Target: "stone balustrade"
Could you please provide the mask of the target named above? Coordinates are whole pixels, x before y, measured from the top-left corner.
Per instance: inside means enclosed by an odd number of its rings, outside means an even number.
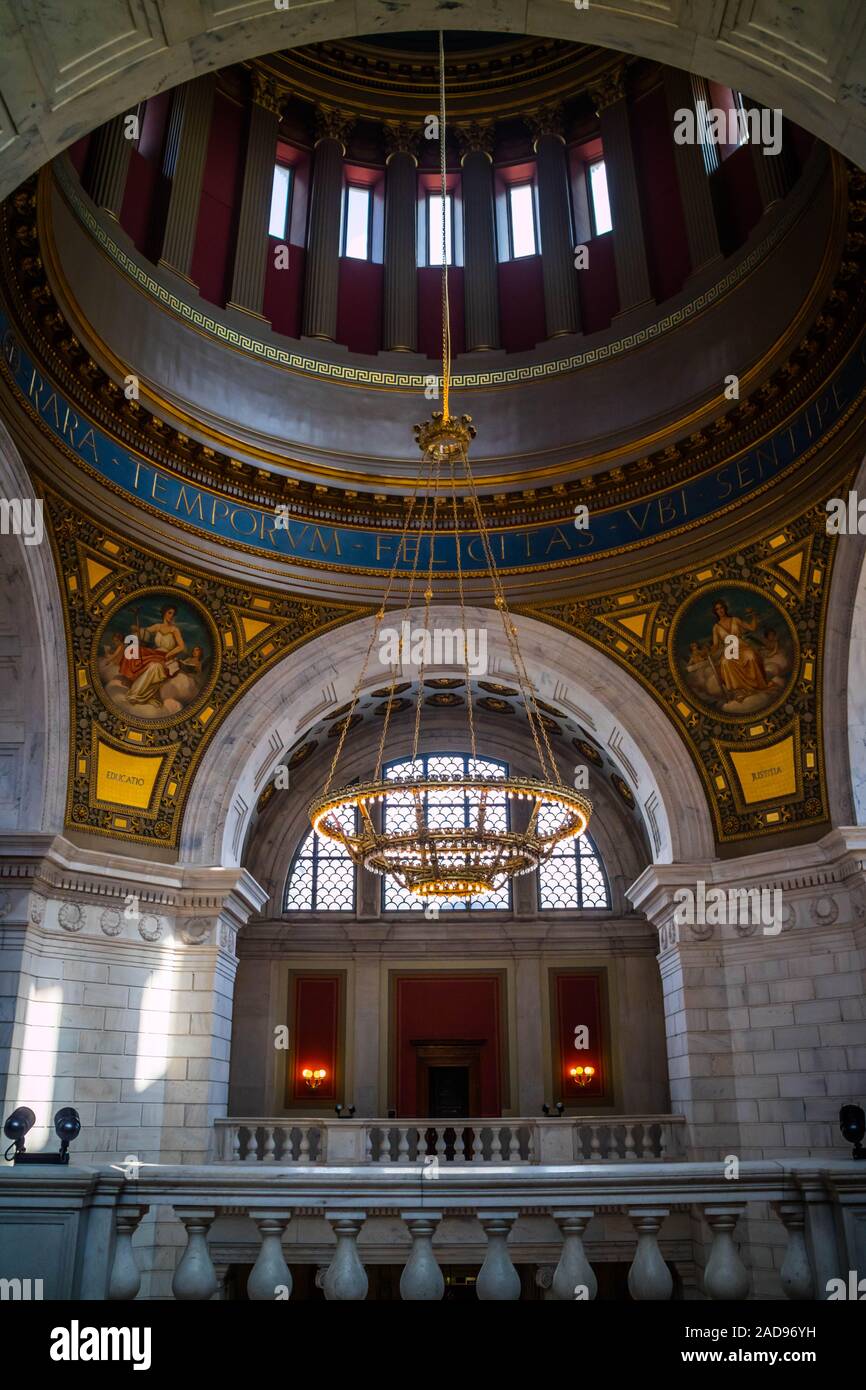
[[[414,1119],[266,1118],[216,1119],[214,1153],[217,1161],[289,1164],[498,1164],[550,1164],[590,1162],[620,1163],[678,1161],[685,1157],[685,1119],[677,1115],[587,1116],[573,1117],[510,1117],[503,1119]]]
[[[230,1266],[239,1271],[248,1298],[264,1301],[290,1297],[293,1270],[311,1265],[329,1301],[356,1301],[368,1296],[368,1270],[375,1265],[403,1266],[399,1294],[406,1301],[432,1301],[444,1297],[444,1270],[458,1265],[472,1271],[479,1300],[512,1301],[525,1295],[528,1268],[549,1299],[584,1301],[597,1297],[596,1271],[609,1262],[628,1268],[628,1290],[635,1301],[704,1297],[728,1302],[761,1295],[762,1242],[775,1243],[775,1286],[770,1298],[826,1299],[829,1279],[843,1278],[863,1260],[858,1237],[866,1212],[861,1166],[848,1160],[793,1159],[784,1165],[777,1161],[742,1161],[734,1178],[721,1162],[541,1163],[294,1163],[281,1171],[256,1162],[42,1170],[0,1169],[0,1275],[13,1276],[43,1258],[46,1286],[71,1298],[129,1300],[140,1296],[199,1301],[224,1296],[222,1283]],[[41,1239],[47,1212],[63,1223],[64,1254]],[[179,1257],[152,1263],[173,1245]],[[154,1243],[154,1222],[162,1234]]]

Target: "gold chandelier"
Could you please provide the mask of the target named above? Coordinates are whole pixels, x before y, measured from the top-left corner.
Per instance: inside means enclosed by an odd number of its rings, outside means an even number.
[[[308,811],[314,831],[342,845],[355,863],[374,873],[388,875],[410,892],[429,899],[466,899],[496,890],[503,880],[536,870],[560,843],[580,836],[588,826],[592,804],[586,796],[563,784],[518,643],[518,637],[494,559],[469,460],[469,446],[476,433],[469,416],[451,416],[449,406],[451,355],[447,242],[446,127],[443,35],[439,32],[439,126],[442,228],[442,410],[414,430],[423,461],[381,603],[324,788]],[[400,664],[394,666],[372,780],[331,790],[373,650],[378,640],[407,538],[414,527],[417,537],[404,610],[409,615],[418,578],[421,539],[429,533],[429,557],[424,592],[423,652],[428,651],[440,482],[447,480],[452,512],[465,673],[470,756],[467,776],[424,776],[419,747],[425,671],[424,656],[420,662],[411,760],[403,776],[381,775]],[[458,511],[458,469],[482,546],[537,757],[540,776],[494,777],[477,759]]]

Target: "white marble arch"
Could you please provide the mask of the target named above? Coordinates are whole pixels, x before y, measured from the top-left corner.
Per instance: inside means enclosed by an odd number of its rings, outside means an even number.
[[[0,831],[23,834],[60,832],[63,828],[68,769],[69,710],[66,640],[60,593],[46,523],[41,544],[27,546],[18,535],[0,535],[0,668]],[[34,489],[19,452],[0,420],[0,496],[9,499],[34,499]]]
[[[578,718],[608,750],[638,799],[656,862],[713,859],[714,842],[710,812],[695,764],[672,721],[637,681],[601,651],[539,620],[516,616],[521,651],[539,697]],[[178,856],[182,863],[238,866],[257,799],[285,750],[329,712],[348,703],[371,637],[373,618],[366,618],[314,639],[270,670],[241,698],[217,731],[196,772],[184,818]],[[488,630],[488,672],[491,680],[514,681],[513,670],[500,622],[488,609],[466,608],[466,623]],[[436,606],[437,625],[454,628],[462,623],[458,607]],[[373,655],[368,672],[370,688],[383,684],[383,670]],[[423,612],[417,609],[409,618],[423,623]],[[440,667],[436,674],[453,674]]]
[[[841,535],[838,540],[831,580],[830,598],[825,629],[823,702],[824,718],[824,743],[831,818],[833,825],[866,825],[866,535]],[[854,487],[859,497],[866,500],[866,459],[862,459]]]
[[[866,20],[859,0],[792,6],[788,0],[764,0],[760,7],[734,0],[690,4],[687,0],[594,0],[583,10],[569,0],[448,0],[334,0],[278,6],[271,0],[248,0],[219,6],[197,0],[161,0],[132,7],[123,0],[101,0],[100,5],[51,7],[49,24],[38,6],[7,1],[2,5],[4,42],[0,70],[0,135],[3,151],[0,196],[83,134],[148,97],[210,70],[288,47],[357,35],[448,28],[557,37],[606,47],[679,66],[733,86],[776,108],[862,165],[866,162],[866,113],[860,80],[866,49]]]

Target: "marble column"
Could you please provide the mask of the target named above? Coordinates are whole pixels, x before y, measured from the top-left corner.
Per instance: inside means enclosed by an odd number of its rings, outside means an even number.
[[[133,142],[125,136],[125,124],[128,113],[123,113],[113,118],[98,130],[94,138],[94,148],[90,170],[90,194],[94,202],[116,220],[120,215],[125,189],[129,163]]]
[[[532,125],[537,164],[541,250],[547,337],[551,338],[580,331],[580,315],[570,207],[568,165],[564,136],[559,111],[544,110],[533,116]]]
[[[210,132],[215,78],[208,74],[175,89],[172,106],[170,134],[162,171],[171,177],[171,190],[162,249],[159,265],[189,281],[206,157]]]
[[[649,272],[626,96],[624,67],[620,66],[607,74],[604,81],[590,90],[599,118],[612,221],[620,316],[638,307],[652,302]]]
[[[498,283],[492,162],[494,130],[492,125],[484,127],[474,123],[460,132],[465,149],[462,158],[462,189],[464,245],[464,295],[465,343],[467,351],[483,351],[500,347]]]
[[[750,120],[750,132],[749,145],[761,200],[762,213],[766,214],[772,208],[783,200],[789,190],[790,184],[788,158],[783,144],[777,154],[767,154],[762,142],[751,139],[751,130],[756,118],[753,114]],[[762,114],[765,109],[744,98],[744,105],[747,111]],[[781,123],[781,113],[775,118]],[[774,119],[774,113],[769,111],[770,118]]]
[[[250,116],[245,155],[244,176],[233,270],[232,287],[228,307],[260,319],[264,317],[262,313],[268,248],[268,225],[279,122],[281,117],[283,98],[275,83],[261,74],[254,72]]]
[[[343,162],[346,147],[347,121],[341,112],[322,108],[317,111],[317,138],[315,148],[306,260],[303,335],[334,341],[336,336],[341,214],[343,187]]]
[[[385,209],[383,344],[386,351],[417,351],[417,157],[415,151],[415,134],[405,124],[386,128],[386,141],[388,146]]]
[[[666,67],[664,71],[664,85],[670,121],[678,184],[682,204],[689,250],[692,275],[722,257],[716,220],[702,147],[699,143],[679,144],[673,141],[673,129],[677,111],[684,110],[694,111],[694,96],[690,74],[678,68]]]

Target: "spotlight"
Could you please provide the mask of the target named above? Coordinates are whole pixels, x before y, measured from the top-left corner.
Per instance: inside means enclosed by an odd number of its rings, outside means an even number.
[[[81,1129],[81,1123],[77,1111],[71,1107],[64,1107],[55,1114],[54,1121],[55,1132],[61,1140],[60,1155],[60,1162],[68,1162],[69,1144],[77,1138]]]
[[[555,1106],[556,1111],[558,1116],[562,1116],[564,1112],[565,1107],[563,1101],[558,1101]]]
[[[13,1141],[9,1146],[4,1156],[7,1160],[14,1149],[16,1157],[25,1152],[24,1137],[35,1124],[35,1113],[27,1107],[22,1106],[15,1110],[5,1123],[4,1128],[4,1133],[6,1137]]]
[[[69,1145],[80,1133],[81,1125],[78,1113],[71,1107],[64,1107],[57,1111],[54,1117],[54,1129],[61,1141],[59,1153],[43,1153],[27,1154],[22,1137],[34,1126],[35,1114],[26,1107],[21,1107],[10,1116],[4,1127],[5,1135],[13,1140],[15,1150],[13,1162],[24,1164],[69,1164]],[[6,1151],[7,1158],[13,1146]]]
[[[543,1103],[541,1108],[542,1112],[545,1116],[549,1116],[551,1112],[550,1113],[550,1108],[547,1103]]]
[[[350,1118],[354,1116],[356,1108],[354,1105],[348,1107],[347,1113]]]
[[[854,1146],[852,1156],[853,1160],[861,1160],[866,1159],[866,1149],[862,1146],[862,1141],[866,1132],[866,1116],[862,1107],[851,1104],[842,1106],[839,1114],[840,1130],[845,1140]]]

